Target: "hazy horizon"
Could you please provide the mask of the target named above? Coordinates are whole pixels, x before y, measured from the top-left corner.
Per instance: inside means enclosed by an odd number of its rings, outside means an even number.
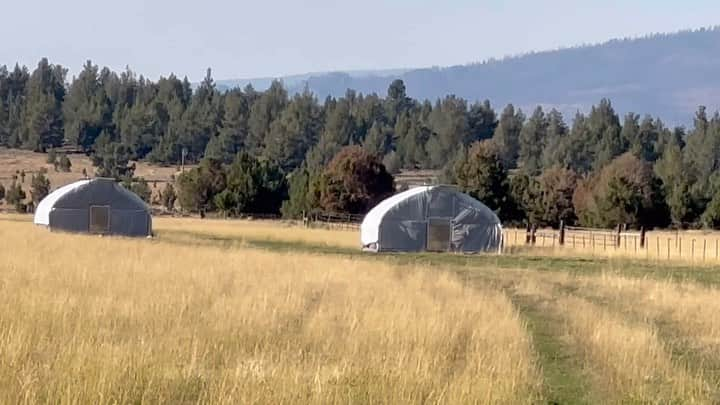
[[[8,18],[0,27],[0,36],[13,39],[0,46],[0,64],[13,65],[17,62],[32,68],[43,56],[70,69],[69,78],[78,72],[86,60],[121,71],[127,66],[151,79],[174,73],[198,82],[210,66],[216,79],[241,79],[284,76],[314,72],[398,69],[459,65],[524,53],[605,42],[611,39],[715,26],[719,22],[713,17],[720,8],[720,4],[706,0],[692,0],[684,2],[638,0],[632,3],[589,1],[553,0],[539,4],[525,0],[511,2],[450,0],[440,5],[424,0],[345,2],[338,4],[329,0],[315,0],[303,5],[288,1],[270,0],[259,4],[243,1],[209,0],[201,4],[202,8],[187,0],[146,2],[131,0],[116,8],[99,8],[90,0],[70,0],[61,4],[14,3],[2,6]]]

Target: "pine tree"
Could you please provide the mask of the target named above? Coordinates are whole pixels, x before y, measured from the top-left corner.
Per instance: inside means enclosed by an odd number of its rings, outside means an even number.
[[[69,88],[63,104],[64,130],[64,135],[67,142],[81,147],[86,151],[90,149],[103,129],[107,129],[111,116],[110,105],[99,77],[99,69],[97,65],[93,65],[91,61],[87,61],[82,71],[72,82]]]
[[[609,100],[603,99],[598,106],[593,107],[587,119],[588,139],[585,141],[595,145],[594,153],[592,153],[593,169],[599,170],[615,158],[628,150],[627,144],[621,135],[621,128],[618,117],[613,108]]]
[[[639,136],[640,130],[640,116],[634,113],[627,113],[625,117],[621,132],[621,136],[625,144],[629,146],[630,151],[636,156],[640,157],[640,140]]]
[[[530,175],[535,175],[539,173],[542,167],[542,153],[546,143],[548,123],[541,107],[537,107],[533,114],[521,129],[519,140],[520,145],[518,157],[518,166],[526,173]]]
[[[499,122],[492,139],[498,148],[498,153],[504,167],[509,168],[513,168],[517,167],[517,163],[520,147],[520,143],[519,139],[523,124],[525,120],[524,114],[519,110],[516,111],[513,105],[509,104],[502,112]]]
[[[220,104],[221,98],[215,86],[210,69],[208,70],[205,78],[193,95],[190,105],[182,116],[182,126],[178,128],[180,145],[186,148],[187,152],[187,159],[190,161],[199,161],[202,157],[210,140],[218,134],[221,118],[221,108]]]
[[[630,143],[630,151],[639,158],[649,162],[653,162],[657,160],[659,156],[658,149],[658,145],[663,126],[662,122],[658,119],[657,121],[646,115],[639,127],[637,137],[634,142]]]
[[[48,148],[61,146],[64,140],[62,105],[65,93],[64,81],[67,70],[58,65],[50,65],[47,59],[43,58],[38,65],[37,69],[31,75],[27,85],[27,99],[24,110],[21,134],[22,143],[25,148],[44,153]]]
[[[225,96],[223,102],[223,108],[224,114],[221,126],[218,135],[210,139],[205,152],[205,157],[216,159],[229,164],[244,147],[248,134],[248,118],[250,113],[248,96],[236,89],[229,92]]]
[[[310,153],[308,161],[312,169],[323,167],[328,164],[343,147],[349,145],[356,128],[354,119],[351,114],[349,103],[344,99],[340,99],[335,103],[330,105],[329,110],[326,110],[327,118],[324,128],[317,144]]]
[[[307,90],[303,93],[295,96],[282,112],[277,120],[272,123],[267,138],[265,153],[267,159],[278,164],[284,171],[289,172],[300,166],[305,159],[307,152],[317,141],[317,136],[321,128],[320,113],[315,97]]]
[[[377,121],[374,122],[367,135],[364,141],[363,146],[369,154],[377,156],[384,156],[388,149],[389,143],[388,134],[382,123]]]
[[[412,100],[407,96],[406,87],[403,81],[399,79],[395,79],[389,86],[386,101],[386,115],[388,118],[390,123],[393,124],[396,122],[397,118],[409,110],[412,106]]]
[[[698,109],[694,122],[694,127],[688,135],[687,145],[684,150],[687,164],[689,170],[698,181],[697,187],[701,190],[709,190],[709,180],[712,174],[720,168],[720,117],[716,116],[709,120],[706,113],[706,108],[702,106]]]
[[[491,141],[475,142],[463,157],[459,159],[455,167],[455,176],[460,189],[482,202],[500,215],[502,219],[512,219],[511,215],[515,210],[512,204],[510,193],[507,170],[504,166],[496,145]]]
[[[468,145],[481,140],[491,139],[498,125],[497,115],[491,106],[489,100],[486,100],[482,103],[476,103],[471,106],[468,115],[468,136],[464,140],[464,144]]]
[[[430,126],[433,133],[428,140],[427,151],[432,168],[440,168],[446,165],[449,161],[453,160],[458,147],[469,137],[469,127],[466,101],[453,96],[448,96],[440,102],[433,110],[430,117]]]
[[[564,120],[562,114],[553,108],[547,115],[547,121],[546,142],[542,154],[542,167],[545,169],[551,168],[557,165],[565,166],[567,163],[565,159],[563,147],[567,144],[568,128]]]
[[[260,95],[260,97],[251,106],[248,123],[249,127],[249,131],[246,143],[247,152],[253,155],[258,156],[262,154],[266,146],[266,142],[271,125],[280,115],[285,108],[288,102],[288,95],[281,82],[275,80],[271,85],[269,89]]]
[[[128,147],[112,140],[107,134],[103,133],[97,139],[95,145],[95,151],[91,157],[93,164],[96,168],[96,175],[99,177],[105,177],[114,178],[118,180],[132,179],[136,165],[130,163],[131,151]]]
[[[10,71],[4,66],[0,66],[0,145],[13,148],[20,146],[21,138],[21,134],[27,90],[27,83],[29,79],[29,74],[26,68],[22,68],[16,64],[14,69]]]
[[[307,166],[304,164],[290,175],[289,180],[289,192],[288,199],[283,202],[281,210],[284,217],[297,219],[309,216],[316,212],[321,211],[320,205],[320,201],[322,186],[322,172],[318,172],[310,171]]]

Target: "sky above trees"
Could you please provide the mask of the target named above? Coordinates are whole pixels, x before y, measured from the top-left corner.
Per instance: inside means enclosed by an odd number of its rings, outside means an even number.
[[[0,36],[7,39],[0,48],[0,64],[20,63],[32,66],[43,56],[70,68],[70,77],[80,71],[85,59],[120,71],[127,65],[153,79],[173,72],[194,81],[201,81],[207,67],[212,67],[216,78],[270,77],[296,73],[343,70],[397,68],[453,65],[531,51],[599,42],[612,38],[716,25],[720,3],[713,0],[635,0],[631,2],[616,0],[551,0],[539,2],[532,0],[447,0],[442,2],[427,0],[375,0],[353,1],[315,0],[302,1],[280,0],[251,1],[207,0],[201,2],[186,0],[130,0],[108,3],[86,0],[35,2],[11,2],[2,5],[3,22],[0,26]]]

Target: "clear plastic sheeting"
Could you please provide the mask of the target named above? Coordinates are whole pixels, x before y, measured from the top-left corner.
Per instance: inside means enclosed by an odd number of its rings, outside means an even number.
[[[84,180],[64,186],[51,193],[38,204],[34,220],[35,224],[47,226],[52,230],[58,230],[67,232],[92,233],[139,237],[150,236],[152,232],[152,224],[150,208],[140,197],[124,188],[112,179],[97,178],[90,180]],[[102,207],[102,227],[92,223],[92,211]]]
[[[58,199],[75,190],[89,183],[89,180],[82,180],[61,187],[46,196],[38,205],[35,210],[34,223],[36,224],[49,226],[50,222],[50,213]]]
[[[502,227],[499,219],[495,213],[479,201],[448,186],[425,186],[414,188],[395,195],[381,202],[367,214],[361,226],[361,241],[364,250],[375,251],[404,251],[408,252],[427,251],[449,251],[470,253],[499,251],[502,241]]]

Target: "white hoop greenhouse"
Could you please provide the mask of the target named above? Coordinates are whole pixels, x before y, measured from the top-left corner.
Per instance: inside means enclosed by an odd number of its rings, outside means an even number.
[[[448,186],[424,186],[410,189],[395,195],[381,202],[366,215],[361,226],[361,240],[363,249],[376,252],[389,251],[417,252],[422,251],[484,252],[499,251],[502,241],[502,227],[499,219],[493,211],[479,201]]]
[[[59,188],[48,195],[38,204],[33,223],[45,226],[53,230],[71,232],[131,236],[139,237],[152,235],[152,222],[150,209],[140,197],[118,184],[112,179],[97,178],[90,180],[82,180]]]

